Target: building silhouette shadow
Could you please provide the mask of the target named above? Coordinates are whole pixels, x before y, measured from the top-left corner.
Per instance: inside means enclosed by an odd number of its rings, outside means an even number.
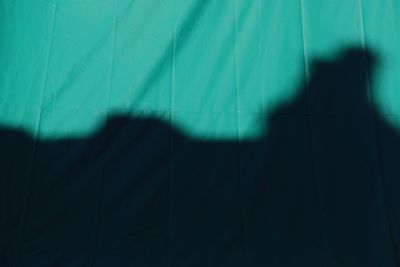
[[[217,141],[190,137],[166,122],[151,118],[133,118],[127,115],[112,115],[100,131],[87,138],[66,138],[59,140],[38,140],[23,131],[2,127],[0,133],[0,266],[308,266],[352,266],[399,266],[400,218],[400,160],[400,133],[384,120],[370,103],[369,92],[378,58],[371,51],[358,48],[347,48],[337,59],[312,61],[310,78],[301,85],[297,97],[267,115],[268,133],[256,140]]]

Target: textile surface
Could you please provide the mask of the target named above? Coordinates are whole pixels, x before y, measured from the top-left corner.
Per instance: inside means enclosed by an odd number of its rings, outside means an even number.
[[[400,267],[400,0],[350,0],[346,1],[276,0],[1,0],[0,5],[0,266],[171,266],[290,266]]]

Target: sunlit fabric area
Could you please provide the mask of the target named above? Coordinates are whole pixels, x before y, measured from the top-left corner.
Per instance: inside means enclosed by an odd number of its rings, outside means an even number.
[[[247,267],[400,267],[400,1],[396,0],[284,0],[0,0],[0,267],[7,267]]]

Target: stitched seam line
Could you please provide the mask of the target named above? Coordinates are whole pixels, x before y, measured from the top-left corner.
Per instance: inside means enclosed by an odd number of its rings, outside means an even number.
[[[239,194],[240,210],[240,214],[242,218],[243,243],[243,247],[244,251],[242,259],[242,266],[245,266],[248,251],[247,236],[246,220],[245,219],[243,197],[243,191],[241,177],[241,171],[242,169],[241,164],[240,147],[241,141],[240,130],[239,107],[239,85],[238,68],[237,45],[238,30],[237,19],[237,0],[235,0],[233,5],[234,5],[233,23],[234,31],[234,65],[235,87],[236,113],[235,116],[236,116],[237,136],[236,134],[237,148],[237,155],[238,177]]]

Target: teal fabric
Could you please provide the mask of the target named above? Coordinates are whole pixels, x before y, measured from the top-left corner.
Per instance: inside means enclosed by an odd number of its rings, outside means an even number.
[[[398,266],[400,262],[400,167],[398,163],[400,147],[400,2],[396,0],[298,1],[256,0],[1,0],[0,8],[0,266],[353,266]]]

